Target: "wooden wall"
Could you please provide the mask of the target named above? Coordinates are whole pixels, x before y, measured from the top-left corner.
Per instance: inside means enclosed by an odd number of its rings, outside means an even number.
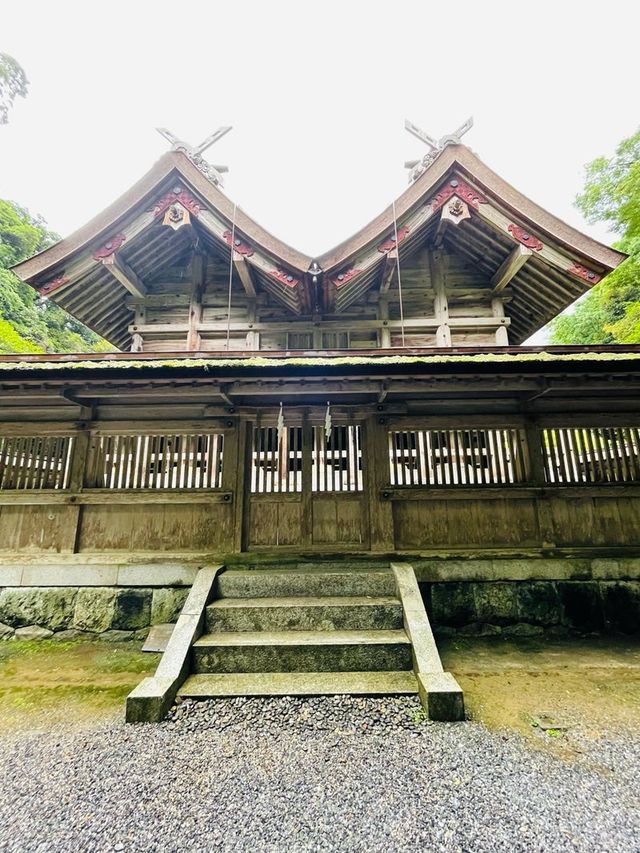
[[[58,490],[0,490],[0,550],[3,554],[68,553],[94,554],[104,552],[128,554],[196,553],[227,554],[244,550],[289,550],[401,552],[527,550],[640,548],[640,483],[637,476],[628,481],[566,485],[545,482],[539,438],[541,429],[522,418],[520,428],[527,437],[529,466],[526,480],[502,485],[470,486],[450,483],[415,486],[391,484],[389,431],[402,429],[403,415],[382,423],[377,413],[362,418],[362,491],[312,493],[310,468],[304,467],[302,491],[286,494],[250,494],[247,475],[253,420],[237,416],[216,422],[224,435],[224,459],[220,489],[117,490],[83,487],[83,464],[90,460],[91,444],[86,428],[76,431],[70,488]],[[452,423],[452,419],[431,417],[420,422],[434,428]],[[485,419],[485,428],[497,429],[505,423]],[[109,430],[105,424],[92,426],[96,434]],[[417,421],[406,419],[406,430],[415,429]],[[311,435],[310,421],[304,421],[303,429]],[[561,417],[557,413],[550,418],[557,425]],[[146,427],[131,423],[130,431]],[[212,429],[211,419],[200,430]],[[3,429],[27,429],[13,424]]]
[[[421,249],[402,263],[402,311],[398,281],[394,278],[388,290],[382,290],[378,280],[342,312],[299,316],[286,308],[270,293],[259,290],[256,297],[249,297],[235,271],[232,277],[231,308],[228,312],[229,290],[228,265],[208,257],[204,267],[202,288],[194,311],[191,260],[185,257],[182,267],[167,269],[148,283],[148,294],[144,300],[132,300],[129,305],[135,312],[133,323],[142,336],[144,351],[181,351],[187,348],[190,324],[198,323],[197,335],[191,337],[193,348],[209,351],[227,349],[227,318],[230,322],[228,348],[233,350],[358,349],[402,346],[401,315],[404,323],[404,345],[414,347],[501,344],[507,343],[506,328],[499,326],[501,314],[508,299],[503,293],[497,301],[487,278],[465,259],[442,249],[431,253]]]

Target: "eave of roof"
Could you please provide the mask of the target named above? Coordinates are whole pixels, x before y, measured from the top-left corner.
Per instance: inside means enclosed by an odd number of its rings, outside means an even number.
[[[505,370],[543,370],[549,368],[605,371],[608,366],[617,371],[628,365],[640,369],[640,345],[627,347],[612,346],[592,347],[527,347],[494,349],[482,347],[453,352],[442,349],[425,353],[391,354],[387,351],[372,351],[354,355],[344,353],[334,355],[284,354],[280,357],[241,354],[186,355],[182,353],[138,355],[132,357],[128,354],[63,354],[0,356],[0,378],[6,381],[16,375],[88,374],[99,377],[146,372],[164,374],[211,374],[215,372],[258,373],[274,375],[299,375],[309,371],[335,375],[336,372],[363,374],[373,369],[383,373],[397,370],[423,372],[427,371],[486,370],[493,372]]]
[[[13,270],[22,280],[30,283],[36,278],[68,261],[72,256],[90,247],[111,234],[134,207],[145,204],[153,195],[174,173],[179,174],[192,189],[220,212],[231,224],[235,217],[236,228],[266,252],[275,255],[286,265],[302,273],[306,272],[312,259],[281,241],[264,229],[239,208],[194,166],[182,152],[166,152],[142,178],[104,210],[69,236],[25,261],[14,266]]]
[[[403,192],[395,202],[396,221],[400,221],[430,195],[446,175],[456,167],[488,194],[496,197],[516,216],[527,220],[540,232],[567,249],[591,260],[609,271],[613,270],[628,256],[593,239],[564,222],[535,203],[518,191],[489,168],[465,145],[451,145],[446,147],[420,177]],[[382,213],[345,241],[326,252],[317,259],[322,269],[327,272],[345,266],[351,257],[372,243],[385,237],[394,226],[393,209],[391,204]]]

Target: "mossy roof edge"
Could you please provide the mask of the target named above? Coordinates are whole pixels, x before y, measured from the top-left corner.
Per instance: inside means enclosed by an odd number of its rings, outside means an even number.
[[[516,363],[591,362],[640,361],[640,352],[624,351],[614,353],[608,352],[552,353],[547,352],[525,353],[499,353],[436,355],[407,355],[372,357],[365,356],[272,358],[257,356],[246,358],[194,358],[142,360],[130,359],[125,360],[97,359],[42,361],[35,362],[18,360],[0,362],[0,372],[63,370],[119,370],[202,369],[206,371],[217,368],[253,369],[258,368],[363,366],[452,364]]]

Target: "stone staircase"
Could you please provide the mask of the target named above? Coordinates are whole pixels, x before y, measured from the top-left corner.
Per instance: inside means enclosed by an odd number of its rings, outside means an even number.
[[[300,564],[291,568],[242,570],[213,566],[200,569],[154,676],[145,678],[127,698],[126,717],[129,722],[162,720],[177,696],[197,698],[244,696],[363,694],[371,695],[418,694],[430,718],[440,720],[464,720],[463,692],[451,674],[444,672],[412,566],[404,564],[366,566],[328,562],[319,564]]]
[[[413,669],[411,642],[404,628],[402,603],[398,597],[394,575],[390,570],[286,570],[223,571],[216,579],[213,602],[206,607],[206,632],[192,646],[191,674],[178,691],[180,696],[197,698],[242,695],[402,694],[419,692]]]

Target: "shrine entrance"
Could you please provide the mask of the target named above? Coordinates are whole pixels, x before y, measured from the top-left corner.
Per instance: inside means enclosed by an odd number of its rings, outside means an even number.
[[[369,528],[368,505],[365,497],[367,472],[363,459],[364,424],[356,421],[332,423],[328,429],[323,419],[302,419],[279,429],[275,421],[266,424],[258,422],[250,427],[246,493],[248,505],[245,522],[244,549],[283,547],[349,550],[367,550],[369,546]]]

